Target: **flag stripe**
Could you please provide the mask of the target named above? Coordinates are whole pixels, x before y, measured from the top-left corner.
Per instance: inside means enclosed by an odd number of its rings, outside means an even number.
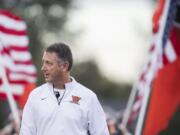
[[[18,95],[22,95],[23,93],[23,85],[15,84],[10,83],[12,84],[9,86],[13,94]],[[6,93],[6,90],[5,92],[6,88],[6,87],[0,83],[0,93]]]
[[[172,62],[175,61],[177,56],[176,57],[176,53],[172,45],[170,40],[168,40],[166,45],[165,48],[165,52],[164,52],[167,60],[169,64],[170,63]]]
[[[17,35],[22,36],[22,35],[26,35],[28,33],[24,30],[19,31],[17,30],[11,29],[4,27],[1,25],[0,26],[0,31],[1,31],[7,34]]]
[[[180,48],[179,43],[180,45],[179,41],[180,43],[180,38],[179,40],[180,35],[178,35],[178,30],[177,30],[174,28],[173,28],[171,33],[170,36],[171,42],[174,49],[178,57],[179,55],[180,57]],[[180,31],[180,30],[179,29],[179,31]]]
[[[0,40],[1,44],[5,45],[9,46],[7,45],[13,44],[17,44],[19,46],[23,46],[21,47],[26,46],[28,45],[28,40],[27,36],[25,36],[11,35],[7,34],[0,31]]]
[[[8,48],[9,51],[15,50],[13,51],[28,51],[29,49],[29,47],[25,45],[19,46],[20,45],[10,44],[6,46],[8,46]]]
[[[26,61],[22,61],[14,60],[14,64],[16,65],[20,64],[24,65],[22,64],[29,66],[27,65],[32,65],[33,64],[32,60]]]
[[[22,74],[33,77],[36,77],[37,75],[37,73],[35,72],[31,73],[29,72],[19,71],[13,72],[15,71],[10,70],[7,68],[5,68],[5,69],[7,73],[8,74],[13,73],[11,74],[16,73],[21,75]]]
[[[19,21],[22,22],[22,19],[18,16],[17,16],[6,10],[0,10],[0,15],[2,15],[2,16],[10,18],[15,21]]]
[[[25,75],[21,75],[23,76],[19,75],[17,77],[17,74],[13,75],[14,74],[10,74],[8,77],[10,83],[19,84],[24,85],[25,84],[34,83],[34,77],[27,76]]]
[[[7,46],[3,45],[0,41],[0,53],[4,54],[8,53],[6,54],[11,54],[8,52],[14,51],[21,52],[22,51],[23,52],[27,51],[28,52],[29,51],[29,47],[28,46],[24,46],[12,45],[5,45]]]
[[[25,22],[21,20],[21,18],[17,16],[11,15],[11,13],[0,11],[0,25],[2,25],[2,26],[10,29],[19,30],[26,30],[26,26]]]
[[[21,64],[28,65],[32,65],[33,64],[31,59],[31,55],[28,53],[23,51],[23,53],[24,55],[21,54],[22,51],[18,52],[20,51],[16,52],[18,54],[16,55],[15,56],[12,60],[12,62],[16,65]],[[11,51],[7,49],[5,51],[5,49],[2,51],[0,51],[0,54],[6,56],[7,58],[8,56],[10,60],[12,56],[13,58],[13,55],[10,55],[10,53]],[[21,58],[18,59],[19,56]],[[19,55],[20,53],[20,56]],[[25,56],[27,57],[24,57]]]
[[[11,57],[4,57],[6,56],[2,57],[4,56],[0,57],[0,64],[4,66],[10,70],[11,71],[16,72],[21,71],[25,72],[29,73],[27,72],[31,73],[35,73],[36,71],[35,67],[32,65],[27,65],[29,66],[22,64],[15,65],[10,58]]]
[[[0,14],[0,25],[1,25],[7,28],[17,30],[25,30],[26,28],[26,26],[24,22],[20,21],[14,20],[6,16],[4,16]]]
[[[167,57],[164,53],[162,57],[163,59],[163,64],[165,65],[169,63],[169,62]]]
[[[31,55],[29,55],[31,54],[26,51],[18,52],[20,51],[11,51],[11,53],[10,54],[13,59],[19,61],[28,61],[32,59]]]
[[[27,35],[26,25],[24,21],[18,16],[15,15],[8,11],[2,10],[0,10],[0,65],[5,68],[6,75],[10,85],[13,94],[19,96],[23,94],[23,90],[25,86],[26,85],[30,83],[35,83],[36,81],[37,75],[35,66],[33,65],[31,53],[30,55],[29,50],[29,46],[28,48],[29,41]],[[6,89],[6,88],[3,83],[0,75],[0,94],[5,93]]]

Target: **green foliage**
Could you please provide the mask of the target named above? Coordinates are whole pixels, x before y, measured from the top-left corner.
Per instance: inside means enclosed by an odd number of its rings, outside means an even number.
[[[127,99],[129,95],[129,93],[131,89],[131,85],[127,84],[116,83],[107,78],[102,75],[97,66],[93,61],[89,60],[78,64],[74,66],[72,70],[72,74],[76,79],[78,81],[94,91],[98,96],[101,96],[107,98],[125,98]]]
[[[58,36],[60,32],[64,32],[63,27],[67,19],[67,16],[69,8],[71,8],[71,0],[49,0],[51,1],[45,0],[22,0],[24,1],[16,0],[1,0],[0,3],[0,8],[3,9],[8,9],[14,13],[21,16],[26,22],[28,27],[28,33],[30,41],[30,45],[29,47],[32,54],[33,61],[37,68],[38,72],[38,85],[42,83],[43,81],[43,76],[40,70],[41,66],[41,60],[43,49],[45,45],[44,44],[45,35],[48,33],[53,33],[53,34]],[[127,97],[131,86],[127,84],[118,84],[109,80],[102,75],[101,74],[96,64],[92,61],[88,61],[83,63],[77,64],[74,66],[73,73],[78,80],[88,87],[94,90],[98,95],[106,97]]]
[[[37,68],[38,72],[38,84],[42,82],[42,78],[40,70],[41,64],[41,56],[44,46],[44,35],[51,32],[53,34],[58,36],[58,33],[60,33],[60,31],[63,31],[63,26],[65,23],[67,19],[68,10],[71,6],[71,0],[22,0],[24,1],[16,0],[1,0],[0,3],[0,9],[7,9],[11,11],[15,14],[20,16],[26,21],[27,25],[28,33],[30,41],[29,48],[32,54],[33,61]]]
[[[8,106],[9,106],[8,102],[4,100],[0,100],[0,129],[6,124],[7,120],[8,119],[4,120],[6,119],[4,118],[8,118],[8,115],[10,111]]]
[[[68,11],[71,6],[71,0],[20,0],[0,0],[0,9],[5,9],[9,10],[15,14],[22,17],[22,18],[26,21],[28,34],[30,42],[29,47],[31,54],[32,52],[32,57],[33,61],[37,68],[38,72],[38,84],[43,82],[42,81],[42,76],[40,71],[41,63],[42,52],[45,45],[44,44],[43,39],[45,34],[49,32],[51,32],[58,35],[59,31],[63,31],[63,25],[66,23]],[[5,123],[5,118],[7,118],[7,116],[8,112],[4,110],[4,108],[8,109],[8,105],[1,101],[0,102],[0,129]]]
[[[14,0],[0,0],[0,9],[7,9],[20,16],[26,21],[27,25],[28,33],[30,41],[29,48],[32,54],[33,61],[37,68],[38,72],[38,85],[42,83],[44,79],[41,70],[40,72],[41,65],[41,61],[43,49],[45,46],[45,41],[44,43],[45,35],[49,33],[56,35],[58,38],[60,35],[60,33],[65,32],[63,28],[64,25],[67,20],[68,11],[71,6],[71,0]],[[72,71],[72,75],[80,82],[97,93],[98,97],[115,98],[127,98],[131,89],[131,85],[127,84],[116,83],[110,80],[103,76],[94,61],[90,60],[82,63],[75,64]],[[7,112],[3,112],[0,116],[0,127],[5,124],[1,122],[8,116],[6,116]],[[1,102],[0,107],[0,112],[4,107],[8,106]]]

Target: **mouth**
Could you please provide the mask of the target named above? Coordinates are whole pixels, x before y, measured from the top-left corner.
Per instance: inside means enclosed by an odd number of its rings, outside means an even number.
[[[44,74],[44,78],[47,79],[49,78],[49,74],[45,73]]]

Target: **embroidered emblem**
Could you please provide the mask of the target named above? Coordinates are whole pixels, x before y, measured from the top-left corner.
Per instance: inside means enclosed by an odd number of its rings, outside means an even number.
[[[79,105],[79,101],[81,100],[81,97],[72,95],[72,100],[69,102],[74,103]]]

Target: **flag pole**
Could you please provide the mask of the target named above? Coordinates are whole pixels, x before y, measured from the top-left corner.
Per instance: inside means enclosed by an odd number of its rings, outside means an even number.
[[[146,109],[148,105],[149,97],[150,99],[149,95],[150,97],[151,88],[146,86],[145,91],[146,91],[145,94],[144,98],[142,104],[143,102],[140,112],[139,117],[137,123],[136,129],[135,131],[135,135],[142,135],[142,130],[144,122],[144,118],[146,114]],[[163,15],[161,17],[161,21],[158,23],[160,23],[159,26],[161,26],[159,30],[159,32],[157,36],[158,37],[157,44],[157,55],[163,56],[162,55],[162,38],[163,34],[166,21],[167,20],[168,12],[169,7],[170,3],[171,0],[166,0],[164,8]],[[154,64],[153,68],[154,72],[157,72],[157,69],[159,65]],[[148,81],[148,82],[150,86],[151,81]],[[160,57],[156,59],[162,58],[161,59],[163,58],[161,57],[157,56]]]
[[[19,115],[18,108],[14,99],[12,95],[12,92],[8,81],[7,78],[5,70],[2,66],[1,68],[1,72],[2,76],[0,77],[2,77],[3,85],[4,85],[6,89],[5,90],[8,100],[12,113],[12,115],[14,119],[15,125],[16,123],[17,128],[19,128],[20,124],[20,119]]]
[[[125,129],[126,129],[129,117],[132,110],[132,106],[135,99],[136,94],[138,89],[137,90],[137,86],[136,88],[137,84],[136,82],[133,86],[133,87],[130,94],[126,108],[123,116],[122,124],[120,126],[122,130]]]

